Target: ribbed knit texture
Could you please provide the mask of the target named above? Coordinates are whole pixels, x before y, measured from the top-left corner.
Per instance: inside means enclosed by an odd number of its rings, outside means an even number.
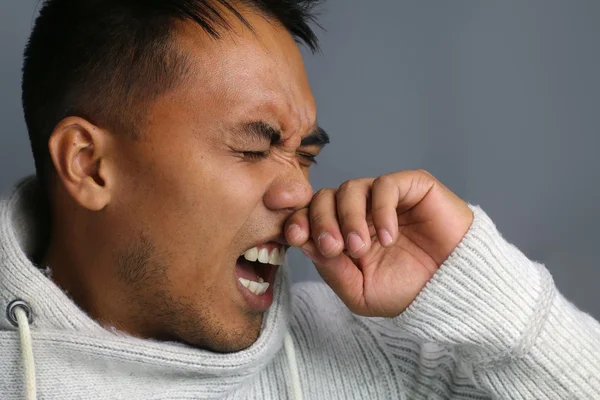
[[[27,253],[34,247],[36,226],[30,210],[35,193],[35,182],[27,179],[10,199],[0,204],[0,400],[23,399],[24,383],[18,333],[4,315],[7,305],[15,299],[24,299],[32,307],[34,315],[31,327],[39,399],[287,399],[292,395],[288,363],[282,345],[286,330],[292,333],[304,399],[600,399],[600,324],[590,316],[578,310],[558,293],[546,268],[531,261],[501,237],[492,222],[480,208],[474,206],[475,220],[465,238],[407,310],[396,318],[367,318],[354,316],[325,284],[317,283],[299,283],[290,290],[285,273],[278,274],[273,307],[266,313],[260,339],[246,351],[230,354],[216,354],[177,344],[138,339],[104,329],[85,314],[55,285],[28,260]]]

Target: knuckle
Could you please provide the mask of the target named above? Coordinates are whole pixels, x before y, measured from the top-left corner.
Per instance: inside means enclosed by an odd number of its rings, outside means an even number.
[[[395,184],[396,183],[396,179],[391,175],[389,174],[385,174],[387,175],[382,175],[376,178],[373,184],[375,186],[391,186]]]
[[[375,203],[372,208],[371,212],[372,212],[374,218],[377,218],[381,216],[381,214],[385,214],[389,211],[389,207],[384,204],[379,203]]]
[[[321,212],[317,212],[312,214],[310,219],[311,221],[311,225],[321,226],[322,225],[327,221],[327,216],[325,213]]]
[[[359,217],[356,212],[354,212],[351,210],[344,210],[338,215],[340,224],[347,229],[351,227],[348,225],[354,224],[358,218]]]
[[[416,172],[422,176],[428,178],[433,178],[433,175],[429,172],[427,170],[421,169],[419,169],[414,172]]]
[[[326,196],[332,192],[332,189],[326,188],[322,188],[315,193],[311,202],[311,206],[312,206],[322,200],[322,199],[328,197]]]
[[[325,193],[326,195],[327,190],[326,188],[322,188],[315,193],[313,197],[317,198],[322,197]]]
[[[337,193],[339,195],[341,191],[342,194],[352,189],[358,185],[356,184],[358,184],[356,180],[348,180],[341,184]]]
[[[434,184],[438,182],[436,178],[431,174],[428,172],[423,170],[419,170],[419,174],[413,178],[413,185],[411,185],[411,188],[414,187],[418,189],[420,188],[429,187],[433,184]]]

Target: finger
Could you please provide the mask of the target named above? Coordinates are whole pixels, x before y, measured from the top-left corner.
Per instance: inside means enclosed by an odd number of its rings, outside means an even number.
[[[421,216],[412,213],[413,209],[421,202],[425,200],[426,197],[435,186],[440,184],[432,175],[425,171],[420,170],[412,171],[406,170],[387,175],[381,177],[379,185],[386,187],[393,185],[396,186],[397,195],[386,201],[386,196],[379,196],[372,206],[372,212],[375,210],[384,210],[388,207],[386,203],[391,203],[393,198],[395,207],[398,224],[388,228],[394,229],[398,226],[405,225],[421,219]],[[383,212],[384,217],[377,220],[385,221],[385,212]]]
[[[313,240],[317,245],[321,254],[328,258],[337,257],[344,249],[344,244],[341,232],[338,224],[334,189],[322,189],[316,193],[312,200],[309,211],[309,216],[311,236]]]
[[[422,201],[437,182],[437,181],[432,175],[425,171],[421,170],[417,170],[413,171],[402,171],[388,175],[394,181],[398,188],[398,201],[396,207],[398,215],[406,212],[410,210]]]
[[[367,205],[373,180],[371,179],[356,180],[348,181],[341,185],[336,194],[338,220],[349,254],[354,258],[359,258],[366,254],[370,248],[371,244],[371,239],[367,222]]]
[[[284,231],[286,240],[291,246],[298,247],[302,246],[310,237],[309,208],[305,208],[296,211],[288,218],[284,225]]]
[[[371,204],[372,202],[372,208],[371,212],[375,229],[379,242],[385,247],[392,245],[398,237],[398,204],[400,199],[399,186],[397,181],[402,177],[391,175],[384,175],[379,177],[373,182]]]
[[[359,302],[364,298],[363,287],[363,277],[362,273],[349,257],[343,253],[333,258],[328,258],[322,255],[316,244],[312,240],[308,240],[300,249],[314,264],[319,274],[351,311],[358,314],[365,306]]]

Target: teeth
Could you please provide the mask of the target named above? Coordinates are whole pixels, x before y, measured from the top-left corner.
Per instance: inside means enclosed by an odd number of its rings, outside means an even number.
[[[276,248],[274,249],[273,249],[269,256],[269,264],[276,265],[280,265],[279,260],[279,252],[277,248]]]
[[[267,264],[269,261],[269,254],[267,249],[265,248],[264,248],[260,250],[258,254],[258,260],[260,263]]]
[[[249,290],[254,293],[257,293],[259,288],[260,288],[259,283],[254,281],[250,281],[248,287]]]
[[[247,279],[242,278],[238,278],[238,279],[242,285],[249,289],[250,291],[256,295],[261,295],[265,293],[269,287],[270,286],[268,282],[264,282],[263,278],[259,278],[259,282],[251,281]]]
[[[243,255],[246,260],[253,262],[257,261],[264,264],[281,265],[285,263],[285,258],[286,252],[284,247],[278,249],[276,248],[271,251],[271,254],[265,247],[259,250],[257,246],[246,251]]]
[[[258,250],[257,246],[246,251],[244,254],[245,259],[249,261],[253,262],[257,261],[258,257]]]
[[[250,281],[250,280],[243,278],[239,277],[241,278],[238,278],[238,279],[242,285],[246,287],[247,288],[249,287]]]

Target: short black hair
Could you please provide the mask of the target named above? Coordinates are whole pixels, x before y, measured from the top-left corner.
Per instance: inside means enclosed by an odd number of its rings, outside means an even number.
[[[317,38],[310,25],[315,19],[314,9],[320,0],[45,0],[42,6],[24,53],[22,92],[23,108],[35,163],[36,172],[43,194],[47,196],[48,185],[52,166],[48,148],[49,137],[58,123],[68,116],[78,116],[119,133],[137,137],[136,128],[145,116],[145,109],[153,99],[180,83],[187,69],[186,56],[172,44],[176,21],[194,21],[214,38],[219,39],[221,30],[231,28],[223,13],[231,13],[251,29],[239,10],[240,6],[252,9],[273,20],[289,31],[297,42],[306,44],[313,52],[318,50]]]

